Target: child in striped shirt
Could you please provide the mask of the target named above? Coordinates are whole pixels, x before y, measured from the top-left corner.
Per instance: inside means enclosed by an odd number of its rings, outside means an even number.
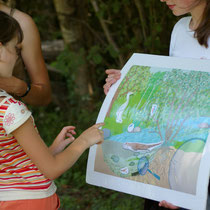
[[[74,139],[75,131],[75,126],[70,126],[64,127],[49,148],[47,147],[37,131],[31,113],[23,103],[17,100],[3,90],[0,90],[0,209],[19,210],[38,210],[53,210],[59,208],[59,200],[56,194],[56,187],[52,181],[73,166],[73,165],[85,150],[94,144],[103,142],[103,132],[99,130],[103,123],[96,124],[85,131],[76,139]],[[14,66],[21,48],[21,44],[23,36],[22,31],[17,21],[13,18],[5,13],[0,11],[0,76],[11,78]],[[66,149],[64,148],[71,143]]]

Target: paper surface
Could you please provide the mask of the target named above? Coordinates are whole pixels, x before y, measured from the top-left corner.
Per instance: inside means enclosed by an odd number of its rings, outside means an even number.
[[[165,200],[178,206],[190,209],[201,210],[206,208],[207,189],[209,180],[210,158],[209,127],[210,128],[210,60],[187,59],[143,54],[133,54],[121,71],[121,78],[110,90],[104,101],[96,122],[105,122],[104,131],[105,140],[103,144],[91,147],[89,154],[86,179],[87,183],[159,201]]]

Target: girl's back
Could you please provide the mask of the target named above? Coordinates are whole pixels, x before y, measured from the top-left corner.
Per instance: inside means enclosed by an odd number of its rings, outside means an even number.
[[[31,113],[23,103],[14,99],[14,98],[2,90],[0,93],[1,100],[0,105],[0,200],[32,199],[39,197],[43,197],[50,196],[56,192],[56,188],[52,181],[51,181],[44,176],[32,162],[28,156],[24,151],[16,139],[11,133],[12,132],[23,124],[24,124],[30,117],[32,121]]]

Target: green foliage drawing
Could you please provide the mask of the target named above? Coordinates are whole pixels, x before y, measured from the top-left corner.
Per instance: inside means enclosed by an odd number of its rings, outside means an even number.
[[[210,80],[210,74],[207,72],[177,69],[162,68],[146,66],[139,66],[135,65],[130,68],[115,93],[104,121],[105,125],[103,126],[106,136],[107,143],[102,145],[104,156],[104,160],[115,174],[121,177],[131,177],[138,174],[137,170],[137,166],[141,160],[145,162],[141,163],[148,166],[156,157],[156,153],[162,149],[162,157],[166,156],[172,149],[174,154],[178,150],[190,153],[197,153],[198,155],[202,153],[207,139],[210,125],[210,114],[209,110],[210,102],[209,98]],[[166,167],[166,174],[169,174],[170,160]],[[161,179],[158,175],[150,171],[156,179]],[[115,149],[109,150],[112,144]],[[153,145],[154,149],[150,149],[149,145]],[[138,168],[140,174],[142,170]]]

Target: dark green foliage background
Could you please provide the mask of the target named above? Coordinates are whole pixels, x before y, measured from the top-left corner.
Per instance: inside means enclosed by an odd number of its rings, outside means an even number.
[[[60,104],[54,101],[47,107],[31,107],[38,128],[42,137],[49,146],[64,125],[76,125],[77,136],[85,129],[95,123],[99,110],[105,96],[103,92],[103,85],[106,77],[105,70],[109,68],[121,68],[119,61],[119,55],[123,57],[124,64],[134,52],[168,55],[170,36],[171,31],[174,24],[177,20],[165,5],[156,0],[139,0],[143,8],[143,15],[144,21],[140,20],[138,11],[134,1],[128,0],[98,0],[99,12],[95,13],[89,0],[85,0],[88,4],[88,19],[81,21],[90,37],[84,41],[84,47],[79,50],[81,55],[85,55],[85,60],[67,48],[63,51],[51,65],[62,71],[58,78],[50,73],[50,78],[52,82],[57,79],[65,86],[64,93],[56,89],[52,89],[53,93],[58,92],[57,97],[59,98]],[[108,210],[112,209],[121,210],[132,210],[136,209],[141,210],[143,205],[143,199],[133,196],[97,187],[91,186],[85,183],[85,176],[88,151],[86,151],[72,169],[67,172],[56,180],[58,191],[61,201],[61,209],[77,209]],[[62,38],[62,34],[59,28],[57,17],[52,0],[38,0],[34,1],[22,0],[16,0],[16,7],[32,16],[39,29],[42,41],[60,39]],[[93,88],[93,95],[80,97],[73,91],[75,84],[75,73],[80,65],[84,62],[88,64],[89,79]],[[120,54],[113,50],[113,46],[108,43],[99,21],[99,18],[103,18],[113,39],[120,50]]]

